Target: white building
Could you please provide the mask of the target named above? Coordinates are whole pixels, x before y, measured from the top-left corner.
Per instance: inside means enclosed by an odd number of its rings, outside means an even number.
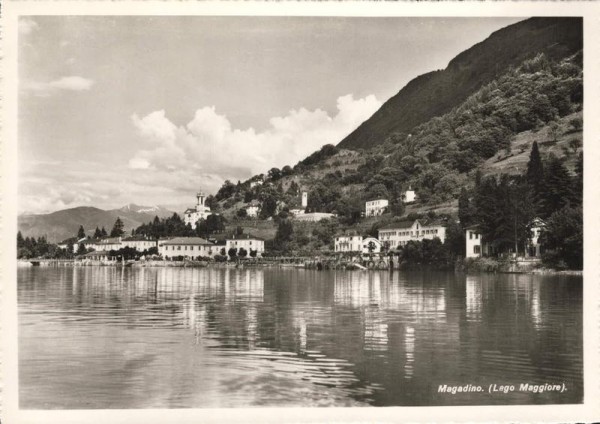
[[[124,246],[121,243],[121,237],[111,237],[109,238],[101,239],[94,244],[95,251],[102,251],[119,250]]]
[[[196,229],[196,222],[201,219],[206,219],[211,213],[211,209],[205,205],[206,195],[200,191],[197,196],[197,205],[193,208],[187,209],[184,213],[184,219],[185,223],[191,225],[192,229]]]
[[[413,189],[409,187],[409,189],[404,192],[402,196],[402,199],[403,203],[411,203],[415,202],[416,198],[416,195],[414,190],[411,190]]]
[[[251,204],[245,208],[248,217],[254,218],[258,217],[259,211],[260,213],[260,206],[257,204]]]
[[[358,252],[362,251],[363,247],[363,237],[359,235],[355,234],[345,234],[336,236],[334,240],[334,252]]]
[[[202,238],[196,237],[177,237],[171,239],[161,240],[158,247],[159,253],[163,258],[168,259],[181,256],[190,259],[207,258],[219,253],[216,245]]]
[[[259,186],[263,184],[264,182],[264,177],[260,176],[262,177],[259,177],[255,180],[250,182],[250,187],[251,189],[257,186]]]
[[[365,237],[362,241],[362,253],[365,254],[376,253],[380,253],[381,251],[381,243],[377,238],[371,237]]]
[[[306,213],[294,216],[296,220],[299,221],[317,222],[323,219],[327,219],[335,217],[336,215],[331,213],[315,212],[311,213]]]
[[[302,208],[306,209],[308,202],[308,193],[306,192],[302,192],[302,198],[301,202]]]
[[[430,239],[439,238],[442,243],[445,241],[446,229],[442,223],[435,222],[431,222],[424,224],[417,220],[413,221],[415,222],[405,221],[392,224],[379,229],[379,239],[381,243],[386,245],[391,249],[401,247],[405,245],[410,241],[421,241],[424,239]]]
[[[250,252],[255,250],[257,253],[256,257],[260,257],[264,252],[264,240],[260,238],[247,234],[243,234],[239,235],[235,235],[231,237],[226,239],[225,251],[228,253],[231,248],[235,248],[239,253],[239,249],[241,248],[245,249],[247,253],[247,257],[251,257]]]
[[[367,201],[365,204],[365,217],[375,216],[379,216],[383,214],[386,209],[389,205],[389,201],[386,199],[376,199],[378,200]]]
[[[482,253],[482,236],[479,229],[479,226],[475,225],[466,228],[465,232],[466,246],[466,257],[469,258],[480,257]]]
[[[295,216],[301,215],[305,213],[305,209],[295,208],[294,209],[290,209],[290,213]]]
[[[148,250],[153,247],[158,247],[158,242],[155,240],[149,239],[143,236],[135,236],[131,237],[126,237],[121,240],[122,247],[127,247],[135,249],[140,252],[143,252],[144,250]]]
[[[67,249],[71,244],[73,247],[73,253],[77,253],[79,250],[80,246],[83,242],[84,246],[87,247],[85,245],[88,241],[87,237],[78,240],[75,236],[71,238],[67,239],[58,243],[57,246],[61,249]]]

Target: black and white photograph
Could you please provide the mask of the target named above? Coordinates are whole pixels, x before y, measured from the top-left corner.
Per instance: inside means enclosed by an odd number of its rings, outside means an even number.
[[[16,79],[2,96],[13,95],[12,130],[3,142],[14,156],[2,166],[15,191],[3,191],[3,209],[10,208],[15,222],[3,229],[4,263],[2,291],[14,309],[3,311],[3,330],[14,332],[3,372],[3,407],[18,422],[42,422],[67,411],[101,423],[99,412],[147,413],[144,422],[164,422],[170,411],[196,412],[201,422],[227,422],[216,411],[250,411],[240,422],[267,413],[269,422],[307,422],[321,410],[334,413],[323,420],[369,420],[384,412],[383,422],[402,421],[406,411],[459,409],[469,421],[478,421],[477,407],[574,407],[589,414],[594,374],[588,374],[589,338],[597,338],[598,323],[585,318],[599,276],[588,272],[597,255],[584,259],[584,215],[596,214],[588,203],[596,200],[589,174],[596,135],[589,136],[588,84],[594,84],[586,13],[443,15],[311,13],[39,13],[32,4],[12,14],[13,34],[4,58],[13,61]]]

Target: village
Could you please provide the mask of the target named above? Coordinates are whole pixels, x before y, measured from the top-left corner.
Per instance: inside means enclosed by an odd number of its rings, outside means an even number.
[[[400,267],[399,253],[411,242],[436,241],[444,245],[447,237],[448,218],[424,218],[404,220],[381,226],[378,230],[377,237],[354,230],[345,230],[333,235],[333,251],[329,246],[309,256],[288,255],[284,256],[274,255],[265,248],[265,239],[242,231],[213,234],[206,238],[187,236],[153,238],[143,234],[139,235],[94,238],[87,236],[81,238],[73,237],[58,243],[58,248],[73,252],[74,263],[81,265],[116,265],[120,264],[154,266],[206,266],[210,262],[242,264],[265,263],[291,264],[304,267],[358,269],[396,269]],[[536,217],[530,224],[530,236],[523,251],[510,255],[514,262],[531,266],[540,263],[542,248],[539,238],[545,222]],[[493,255],[493,249],[489,241],[485,241],[477,224],[466,227],[464,234],[464,250],[466,259],[474,259]],[[337,219],[336,214],[321,212],[307,212],[309,192],[301,190],[299,207],[289,210],[291,221],[312,223]],[[193,230],[211,215],[216,215],[206,203],[207,196],[202,192],[197,192],[195,207],[186,209],[183,215],[184,224]],[[365,202],[362,217],[378,218],[388,212],[390,200],[382,198]],[[247,219],[259,221],[260,202],[251,202],[246,208]],[[402,202],[407,205],[417,202],[417,194],[410,188],[402,194]]]

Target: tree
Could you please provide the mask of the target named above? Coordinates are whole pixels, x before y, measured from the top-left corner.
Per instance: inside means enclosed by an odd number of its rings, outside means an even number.
[[[98,239],[102,237],[102,233],[100,229],[97,227],[96,227],[93,237],[95,238],[93,239]]]
[[[270,181],[275,181],[279,180],[282,176],[282,173],[280,169],[275,167],[269,170],[267,176],[268,174],[268,179],[272,180]]]
[[[266,219],[273,216],[276,212],[277,206],[277,201],[275,197],[268,194],[263,201],[260,211],[259,216],[262,219]]]
[[[226,180],[218,191],[215,197],[215,200],[218,201],[226,199],[230,197],[234,194],[236,187],[231,181],[227,180]]]
[[[231,259],[232,260],[236,259],[237,255],[237,249],[233,247],[229,249],[227,253]]]
[[[80,225],[77,235],[77,239],[80,240],[86,237],[85,231],[82,225]]]
[[[226,221],[224,217],[220,215],[214,214],[209,214],[205,220],[199,220],[196,226],[196,235],[203,237],[208,237],[213,234],[223,232],[225,229],[225,225]]]
[[[468,191],[463,187],[460,192],[458,202],[458,215],[460,223],[463,229],[464,229],[473,224],[475,220],[475,215],[476,213],[474,205],[470,198]]]
[[[101,233],[101,237],[107,237],[108,235],[108,234],[105,228],[103,227],[102,226]]]
[[[245,208],[241,208],[236,212],[236,216],[239,218],[243,218],[242,219],[247,217],[248,216],[247,211]]]
[[[292,174],[293,172],[293,170],[288,164],[281,169],[282,176],[288,176]]]
[[[110,234],[110,237],[119,237],[123,235],[124,233],[124,225],[120,217],[117,217]]]
[[[539,240],[544,249],[551,251],[543,255],[544,262],[552,266],[559,267],[567,267],[573,269],[582,269],[583,265],[583,211],[580,206],[576,207],[565,206],[561,209],[553,213],[546,221],[546,225],[542,232]]]
[[[24,247],[25,243],[25,241],[22,235],[21,231],[18,231],[17,236],[17,247],[18,249]]]
[[[255,258],[257,256],[258,252],[256,249],[250,249],[249,255],[251,256],[249,257]]]
[[[279,222],[277,231],[275,235],[274,240],[275,247],[281,250],[286,250],[288,243],[292,240],[294,232],[293,223],[286,219],[284,219]]]
[[[543,163],[541,159],[537,142],[534,140],[531,151],[527,167],[526,176],[527,181],[532,189],[534,202],[536,205],[536,210],[539,210],[539,204],[544,191],[544,170]]]
[[[548,161],[543,193],[540,197],[541,203],[540,211],[543,218],[547,218],[555,212],[561,209],[566,205],[572,202],[574,198],[573,182],[569,173],[562,160],[556,156],[552,155]]]
[[[238,256],[243,259],[244,258],[249,254],[245,248],[241,247],[238,252]]]

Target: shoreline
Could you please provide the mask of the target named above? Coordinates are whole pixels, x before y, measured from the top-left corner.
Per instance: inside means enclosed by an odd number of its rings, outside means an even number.
[[[304,264],[258,262],[243,262],[239,263],[225,262],[221,263],[204,261],[187,262],[181,261],[140,261],[127,263],[111,262],[88,262],[84,263],[73,260],[61,260],[54,262],[50,260],[26,260],[18,259],[16,267],[101,267],[162,268],[174,267],[183,268],[253,268],[276,267],[288,269],[317,269]],[[493,274],[515,274],[573,276],[583,276],[584,270],[558,270],[547,268],[517,269],[513,270],[499,269],[486,269],[470,266],[463,266],[453,271],[466,274],[476,274],[480,273]],[[401,272],[420,271],[443,271],[432,266],[417,266],[413,268],[375,269],[366,269],[337,268],[336,271],[356,271],[360,272],[371,271]],[[39,265],[35,265],[31,262],[39,262]]]

